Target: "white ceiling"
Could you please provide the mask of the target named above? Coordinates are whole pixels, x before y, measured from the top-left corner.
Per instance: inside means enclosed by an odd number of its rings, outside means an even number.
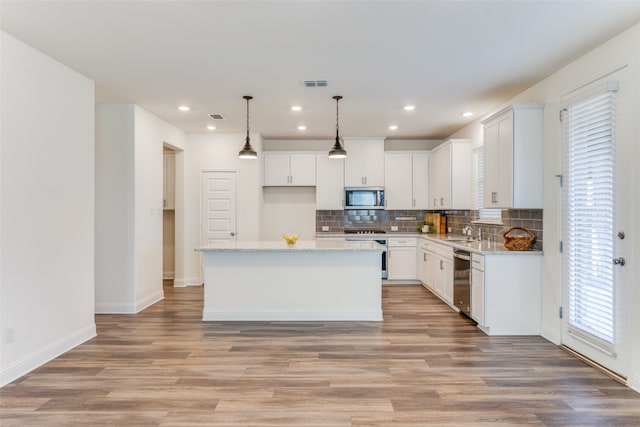
[[[640,20],[640,1],[187,1],[0,1],[1,29],[95,81],[97,103],[135,103],[187,132],[206,132],[206,125],[215,124],[218,132],[244,132],[247,106],[241,96],[251,94],[251,130],[268,139],[296,139],[331,138],[335,131],[335,102],[331,97],[340,94],[340,127],[342,136],[385,136],[396,139],[442,139]],[[302,79],[328,79],[327,88],[304,88]],[[222,114],[226,120],[213,122],[208,113]],[[189,104],[191,112],[178,112],[177,105]],[[460,117],[463,111],[474,111],[474,119]],[[410,113],[401,108],[408,103],[417,107]],[[299,113],[289,110],[294,103],[304,108]],[[295,129],[300,123],[308,126],[306,133]],[[399,127],[395,132],[387,129],[392,123]]]

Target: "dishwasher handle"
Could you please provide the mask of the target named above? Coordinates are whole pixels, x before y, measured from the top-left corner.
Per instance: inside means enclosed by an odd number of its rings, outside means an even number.
[[[466,261],[470,261],[471,257],[469,252],[465,251],[460,251],[454,250],[453,257],[459,259]]]

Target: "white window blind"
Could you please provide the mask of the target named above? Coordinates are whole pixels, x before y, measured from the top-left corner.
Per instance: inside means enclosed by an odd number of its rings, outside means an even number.
[[[501,224],[502,222],[500,209],[487,209],[483,208],[484,200],[484,147],[480,147],[474,150],[474,162],[476,187],[475,198],[475,206],[479,217],[475,222],[494,224]]]
[[[616,91],[606,90],[574,101],[561,112],[564,144],[564,168],[565,252],[568,299],[568,315],[569,331],[599,345],[607,347],[615,342],[615,318],[614,271],[612,261],[614,254],[615,188],[615,107]]]

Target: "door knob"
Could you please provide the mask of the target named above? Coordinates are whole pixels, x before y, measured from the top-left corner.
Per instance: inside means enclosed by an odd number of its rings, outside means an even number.
[[[619,265],[624,266],[626,262],[624,257],[621,257],[613,259],[613,263],[616,265]]]
[[[235,232],[231,232],[230,234],[231,236],[235,236]]]

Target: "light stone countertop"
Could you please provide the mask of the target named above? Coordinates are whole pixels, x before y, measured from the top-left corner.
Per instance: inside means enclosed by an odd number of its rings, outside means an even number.
[[[418,236],[423,239],[432,241],[450,246],[457,249],[462,249],[474,253],[486,255],[543,255],[543,251],[536,250],[522,251],[512,251],[505,248],[502,241],[497,242],[493,240],[490,245],[486,240],[480,242],[476,240],[468,241],[459,241],[457,240],[465,237],[461,235],[443,234],[422,234]]]
[[[196,248],[195,251],[206,252],[289,252],[295,251],[300,252],[304,251],[309,252],[317,251],[330,252],[355,252],[376,251],[381,252],[385,248],[374,241],[355,241],[323,240],[300,240],[290,247],[285,241],[218,241]]]
[[[524,251],[511,251],[505,248],[502,241],[492,241],[490,245],[486,240],[479,242],[477,240],[469,241],[460,241],[465,236],[453,234],[425,234],[417,233],[389,232],[385,234],[364,234],[362,235],[356,234],[334,233],[328,232],[317,232],[316,237],[320,239],[325,238],[331,238],[362,237],[371,239],[390,238],[396,237],[401,238],[414,237],[432,241],[459,249],[467,250],[474,253],[486,255],[543,255],[543,251],[536,250]]]

